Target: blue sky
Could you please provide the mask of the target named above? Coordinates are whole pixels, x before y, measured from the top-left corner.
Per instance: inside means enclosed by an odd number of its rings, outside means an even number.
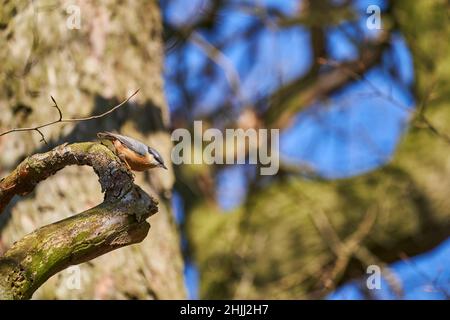
[[[387,162],[392,157],[399,139],[407,126],[408,114],[416,105],[409,89],[415,80],[412,59],[402,35],[394,34],[392,49],[383,56],[383,67],[376,67],[366,74],[364,81],[351,84],[332,96],[324,103],[318,103],[296,117],[293,126],[282,134],[280,144],[281,157],[284,161],[299,164],[306,164],[323,176],[331,179],[356,175],[374,169]],[[305,73],[312,62],[312,57],[308,32],[302,27],[283,29],[266,28],[251,40],[235,37],[245,28],[257,22],[258,18],[231,7],[218,16],[220,28],[215,32],[201,35],[213,44],[231,37],[233,41],[223,52],[238,73],[243,101],[232,100],[234,107],[238,108],[275,90],[281,85]],[[203,51],[193,44],[188,44],[182,52],[171,51],[166,55],[165,72],[166,81],[165,88],[171,112],[176,113],[183,104],[180,89],[171,80],[175,69],[183,63],[188,91],[201,93],[195,103],[194,114],[212,112],[233,94],[221,66],[213,65],[215,76],[214,81],[203,76],[203,66],[208,59]],[[438,279],[440,285],[449,288],[450,240],[431,252],[411,259],[409,263],[399,262],[392,265],[393,270],[404,282],[406,294],[405,298],[414,299],[443,298],[442,294],[430,287],[429,279]],[[356,58],[357,50],[345,36],[345,31],[360,37],[372,37],[377,31],[368,31],[365,27],[367,16],[365,11],[368,5],[377,4],[384,9],[386,1],[356,1],[356,9],[362,14],[356,25],[344,24],[338,27],[330,27],[327,34],[327,48],[333,60],[344,61]],[[236,166],[225,168],[220,176],[217,188],[219,203],[227,211],[240,204],[245,197],[246,183],[244,172],[246,166]],[[208,1],[202,0],[172,0],[164,8],[164,19],[172,25],[181,25],[195,20]],[[192,263],[188,262],[186,268],[186,282],[192,299],[198,297],[198,271]],[[298,1],[265,0],[253,2],[278,8],[287,14],[294,12]],[[355,283],[348,283],[328,298],[362,298]],[[174,202],[177,221],[183,220],[182,200],[176,196]],[[379,291],[379,298],[393,298],[388,289]],[[416,269],[426,270],[427,278]]]

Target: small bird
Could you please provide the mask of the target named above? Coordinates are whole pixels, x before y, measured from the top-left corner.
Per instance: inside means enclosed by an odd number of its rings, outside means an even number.
[[[152,168],[161,167],[167,170],[162,157],[156,150],[137,140],[130,137],[125,136],[109,132],[101,132],[97,133],[98,139],[103,139],[110,140],[114,146],[118,157],[127,165],[129,169],[136,171],[144,171]]]

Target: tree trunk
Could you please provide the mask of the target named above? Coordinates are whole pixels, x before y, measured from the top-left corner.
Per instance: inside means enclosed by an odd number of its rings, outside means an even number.
[[[39,124],[58,117],[57,109],[51,108],[50,94],[54,97],[66,118],[87,116],[100,113],[140,88],[140,93],[131,103],[102,119],[76,124],[54,125],[42,130],[50,145],[43,145],[37,132],[15,133],[0,137],[0,176],[7,175],[25,156],[49,150],[53,146],[66,142],[94,140],[97,131],[117,131],[137,138],[156,148],[167,160],[170,156],[171,141],[166,129],[168,122],[168,111],[163,92],[162,71],[163,58],[161,18],[157,2],[141,2],[129,0],[113,6],[102,5],[96,2],[72,1],[50,7],[40,2],[15,2],[3,1],[0,18],[5,28],[0,29],[0,56],[3,65],[0,76],[0,84],[3,89],[0,94],[0,130]],[[51,278],[35,293],[34,298],[99,299],[142,298],[156,299],[185,297],[182,257],[180,253],[178,232],[172,218],[170,192],[174,179],[173,172],[170,167],[168,172],[155,170],[149,173],[137,173],[136,184],[159,201],[159,213],[149,219],[153,229],[142,243],[111,252],[90,262],[79,264],[81,281],[79,289],[67,284],[72,280],[72,272],[63,271]],[[89,168],[72,167],[63,170],[38,185],[32,194],[22,198],[14,198],[0,218],[1,232],[0,244],[4,251],[16,241],[37,228],[90,208],[103,201],[95,176]],[[77,13],[72,4],[78,5],[80,16],[80,29],[73,23]]]

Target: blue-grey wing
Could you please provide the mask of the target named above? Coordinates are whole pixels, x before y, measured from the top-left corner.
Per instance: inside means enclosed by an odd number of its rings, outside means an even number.
[[[134,151],[143,156],[147,155],[148,150],[147,152],[148,147],[143,143],[137,140],[119,134],[111,133],[107,133],[110,135],[114,137],[118,140],[123,144]]]

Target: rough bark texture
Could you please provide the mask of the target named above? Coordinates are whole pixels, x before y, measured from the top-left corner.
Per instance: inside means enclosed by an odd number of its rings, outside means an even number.
[[[132,174],[124,170],[116,156],[104,145],[92,143],[79,143],[70,145],[64,144],[55,148],[51,151],[41,154],[36,154],[23,160],[13,172],[4,178],[0,180],[0,211],[1,213],[14,195],[26,195],[32,191],[38,183],[46,179],[68,165],[88,165],[92,167],[99,177],[102,189],[105,194],[105,200],[108,201],[122,197],[124,193],[128,192],[132,186]]]
[[[157,203],[137,186],[133,184],[132,175],[120,160],[105,146],[93,143],[80,143],[69,145],[62,145],[49,152],[28,157],[8,176],[0,181],[0,205],[4,208],[14,195],[24,195],[32,191],[37,184],[66,166],[75,164],[92,166],[97,174],[105,197],[103,203],[82,213],[41,228],[26,236],[12,246],[0,259],[0,299],[28,299],[49,277],[71,265],[84,262],[120,247],[140,242],[147,236],[150,225],[144,220],[157,211]]]
[[[58,2],[41,0],[32,2],[14,1],[1,1],[0,20],[3,27],[0,31],[0,59],[2,63],[0,71],[0,111],[0,130],[39,124],[58,117],[57,111],[51,107],[50,94],[55,98],[62,110],[65,118],[82,117],[102,112],[126,98],[137,89],[142,88],[135,100],[107,117],[91,122],[57,125],[46,128],[43,132],[51,146],[78,141],[92,141],[98,131],[117,131],[141,140],[160,151],[165,160],[170,158],[171,141],[166,129],[168,122],[168,112],[163,92],[163,84],[161,76],[163,61],[161,17],[156,1],[66,1]],[[65,282],[70,275],[63,271],[51,278],[34,294],[33,298],[53,299],[58,298],[73,299],[184,298],[183,267],[177,231],[172,218],[170,192],[174,179],[172,168],[167,171],[136,173],[136,183],[147,193],[159,200],[159,214],[153,217],[152,232],[141,244],[124,248],[81,265],[81,286],[80,290],[66,288]],[[13,199],[0,217],[0,251],[4,251],[16,241],[39,227],[88,209],[101,202],[102,197],[91,169],[84,167],[68,167],[60,174],[50,177],[41,183],[26,197]],[[9,134],[0,138],[0,177],[8,174],[28,155],[49,150],[40,140],[36,132]],[[66,10],[69,4],[80,5],[81,29],[68,29],[66,23],[70,15]]]

